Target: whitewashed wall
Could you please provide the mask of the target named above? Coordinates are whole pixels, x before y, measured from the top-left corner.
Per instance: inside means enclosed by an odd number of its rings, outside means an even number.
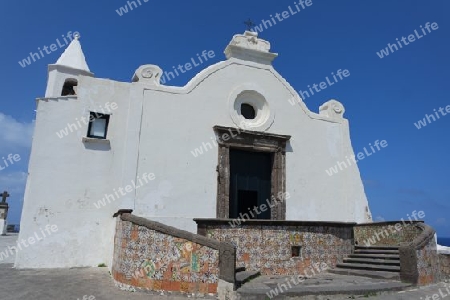
[[[112,216],[119,208],[132,208],[135,214],[194,232],[197,228],[193,218],[216,218],[216,205],[218,149],[210,150],[195,158],[191,151],[214,138],[213,125],[234,127],[230,105],[237,90],[254,89],[264,96],[274,117],[266,132],[292,136],[287,151],[287,191],[291,195],[287,202],[287,220],[293,220],[366,222],[370,220],[370,214],[358,168],[354,165],[332,176],[327,175],[325,170],[335,165],[337,161],[353,155],[347,120],[337,117],[328,117],[310,112],[294,90],[270,65],[231,58],[202,71],[184,87],[166,87],[143,82],[122,83],[79,75],[78,97],[57,97],[51,92],[60,90],[55,82],[62,86],[63,79],[52,73],[48,98],[38,101],[37,116],[19,239],[27,239],[49,224],[58,226],[58,232],[18,252],[16,263],[17,268],[95,266],[102,262],[111,266],[115,220]],[[63,138],[57,137],[56,132],[100,107],[104,107],[107,102],[116,102],[119,109],[112,111],[108,134],[110,148],[102,144],[83,143],[81,139],[87,135],[87,125]],[[156,179],[101,209],[95,208],[93,204],[114,190],[127,185],[144,173],[155,173]],[[293,107],[288,100],[294,98],[297,104]]]

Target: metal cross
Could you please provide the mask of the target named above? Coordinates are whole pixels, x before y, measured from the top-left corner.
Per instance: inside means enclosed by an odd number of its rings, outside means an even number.
[[[6,202],[6,198],[10,196],[8,192],[6,191],[5,191],[1,194],[2,198],[2,203],[5,203]]]
[[[247,26],[247,30],[249,31],[253,30],[252,29],[256,24],[249,18],[248,20],[243,23]]]

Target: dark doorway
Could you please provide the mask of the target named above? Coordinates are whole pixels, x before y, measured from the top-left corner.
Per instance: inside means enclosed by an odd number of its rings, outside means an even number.
[[[230,218],[241,218],[244,216],[254,219],[271,219],[271,212],[267,201],[271,196],[271,184],[272,162],[273,153],[243,151],[234,149],[230,149],[230,179],[229,208]],[[264,203],[267,208],[266,212],[262,212],[260,208]],[[259,214],[254,211],[254,206],[258,207]]]

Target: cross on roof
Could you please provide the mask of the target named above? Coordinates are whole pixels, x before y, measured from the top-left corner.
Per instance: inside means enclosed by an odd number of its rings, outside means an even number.
[[[252,26],[253,28],[256,24],[249,18],[248,20],[243,23],[247,26],[247,30],[250,31],[252,30]]]
[[[10,196],[8,192],[6,191],[5,191],[1,194],[2,198],[2,203],[5,203],[6,202],[6,198]]]

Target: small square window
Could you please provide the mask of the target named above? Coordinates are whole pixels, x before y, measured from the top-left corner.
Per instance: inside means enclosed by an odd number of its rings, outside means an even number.
[[[301,246],[292,246],[291,249],[292,257],[301,257]]]
[[[88,131],[87,137],[91,138],[106,139],[110,115],[91,112],[90,115]]]

